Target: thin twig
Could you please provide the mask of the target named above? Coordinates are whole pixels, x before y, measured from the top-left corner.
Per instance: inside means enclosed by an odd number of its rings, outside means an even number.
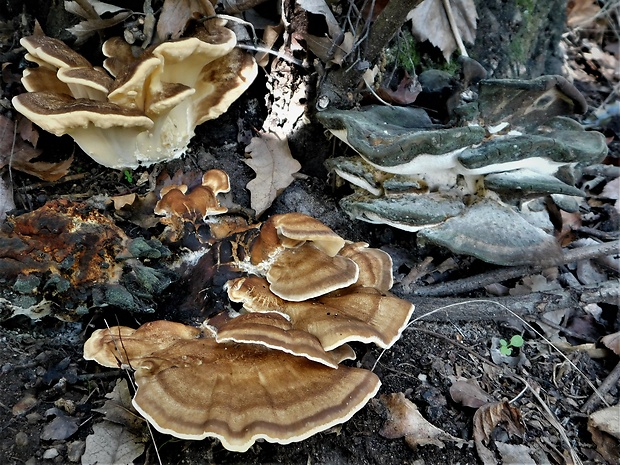
[[[611,242],[588,246],[570,250],[564,253],[560,261],[555,263],[544,263],[528,266],[508,267],[487,272],[474,276],[436,285],[419,288],[413,291],[413,295],[422,296],[445,296],[464,293],[472,291],[494,283],[538,273],[549,267],[618,253],[620,248],[620,240]]]
[[[518,380],[526,386],[537,400],[539,404],[542,408],[547,419],[558,432],[565,444],[570,454],[573,463],[578,465],[583,463],[580,459],[572,446],[571,442],[567,435],[565,430],[555,416],[545,401],[543,400],[538,391],[533,388],[528,381],[521,377],[514,374],[514,378]]]
[[[450,25],[453,36],[462,56],[469,56],[465,47],[462,40],[461,35],[459,30],[453,13],[451,4],[450,0],[442,0],[443,6]]]
[[[616,385],[620,379],[620,363],[619,361],[613,370],[612,370],[599,387],[598,390],[600,394],[604,394],[608,392],[611,387]],[[584,404],[581,409],[582,412],[587,413],[591,412],[595,406],[599,403],[599,396],[593,393]]]

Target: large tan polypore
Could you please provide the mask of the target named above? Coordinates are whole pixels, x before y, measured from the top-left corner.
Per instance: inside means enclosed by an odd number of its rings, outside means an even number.
[[[100,164],[114,168],[134,168],[177,158],[184,153],[197,125],[220,116],[249,86],[257,75],[257,66],[252,56],[235,48],[236,38],[233,32],[214,21],[208,21],[194,36],[163,43],[134,55],[131,47],[118,38],[109,39],[102,48],[108,58],[104,65],[113,78],[102,68],[95,67],[61,41],[41,35],[22,38],[20,42],[27,50],[26,58],[40,66],[25,71],[22,82],[29,92],[14,97],[13,104],[16,110],[44,129],[58,136],[68,133],[84,151]]]
[[[133,400],[134,407],[158,430],[183,439],[219,438],[226,449],[241,452],[246,451],[258,439],[284,444],[302,440],[316,433],[348,420],[376,394],[380,386],[379,378],[370,371],[342,366],[335,369],[305,358],[255,344],[219,343],[211,336],[203,333],[201,338],[195,338],[196,327],[181,331],[175,324],[153,322],[134,331],[128,328],[113,327],[94,334],[95,342],[87,342],[90,358],[107,365],[118,356],[118,348],[126,352],[126,360],[135,370],[136,394]],[[162,348],[158,348],[154,338],[165,341]]]

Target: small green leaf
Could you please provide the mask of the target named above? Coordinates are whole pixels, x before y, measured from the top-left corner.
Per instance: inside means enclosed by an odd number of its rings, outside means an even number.
[[[508,342],[504,339],[500,339],[499,342],[501,347],[506,347],[508,346]]]
[[[502,345],[500,348],[500,352],[501,354],[506,356],[510,356],[512,352],[512,349],[511,349],[506,346]]]
[[[131,184],[133,183],[133,179],[132,172],[129,170],[127,169],[123,171],[124,176],[127,182]]]
[[[524,344],[524,339],[519,335],[513,335],[510,341],[510,346],[517,348],[522,347]]]

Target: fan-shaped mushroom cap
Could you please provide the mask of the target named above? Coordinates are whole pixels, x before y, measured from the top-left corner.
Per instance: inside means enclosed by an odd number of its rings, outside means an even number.
[[[546,263],[553,264],[561,257],[561,249],[557,241],[541,229],[532,225],[512,209],[501,204],[490,200],[485,200],[470,206],[462,215],[448,219],[441,225],[435,228],[422,230],[418,236],[432,243],[446,247],[455,253],[471,255],[488,262],[508,266],[514,266],[538,263]],[[506,225],[510,225],[508,231]]]
[[[169,185],[161,189],[160,194],[160,199],[155,206],[154,213],[158,215],[176,216],[192,220],[199,218],[205,220],[207,216],[222,214],[227,212],[227,207],[221,207],[219,202],[216,197],[218,193],[226,192],[230,189],[229,184],[228,176],[223,170],[209,170],[203,176],[201,186],[196,186],[188,193],[188,187],[185,185]]]
[[[383,348],[388,348],[397,341],[413,313],[414,307],[411,303],[393,296],[384,294],[375,289],[357,286],[304,302],[289,302],[272,293],[264,279],[256,277],[249,277],[228,281],[227,288],[230,300],[243,303],[244,308],[250,312],[276,312],[284,314],[289,317],[294,329],[305,331],[317,337],[325,350],[329,351],[345,343],[354,341],[374,343]]]
[[[355,359],[355,352],[346,344],[330,352],[325,351],[317,338],[306,332],[294,329],[290,321],[281,314],[272,312],[264,313],[247,313],[230,319],[223,324],[216,327],[217,331],[216,336],[217,342],[228,342],[253,343],[298,356],[323,364],[332,368],[338,368],[339,363],[347,359]]]
[[[57,75],[58,80],[67,84],[74,98],[85,98],[94,100],[105,101],[109,90],[112,86],[113,82],[112,78],[107,74],[103,68],[95,67],[74,67],[72,68],[62,68],[58,70]]]
[[[370,371],[342,366],[336,369],[279,351],[253,344],[219,343],[207,336],[199,339],[182,338],[158,351],[150,352],[149,334],[142,334],[139,327],[130,343],[132,347],[129,362],[135,369],[135,381],[138,388],[132,404],[158,431],[185,439],[203,439],[210,436],[220,439],[224,447],[233,451],[244,452],[258,439],[285,444],[301,440],[349,419],[375,395],[381,385],[378,377]],[[102,330],[114,334],[117,329]],[[138,348],[146,346],[148,350],[141,352]],[[163,339],[171,339],[163,333]],[[109,355],[102,359],[114,359]]]
[[[197,338],[202,332],[197,328],[163,320],[146,323],[137,329],[121,326],[96,330],[86,342],[84,346],[84,359],[93,360],[106,367],[117,367],[121,364],[130,364],[135,360],[157,351],[163,350],[181,340],[191,340]]]
[[[75,138],[80,129],[85,131],[90,126],[95,126],[104,129],[108,129],[116,127],[133,128],[141,132],[153,126],[153,122],[139,111],[124,108],[112,103],[95,101],[84,99],[75,99],[68,95],[43,92],[21,94],[13,98],[12,103],[18,111],[47,131],[57,135],[70,134]],[[86,136],[77,141],[80,145],[84,143],[89,145],[86,134],[80,134]]]
[[[315,247],[321,250],[330,256],[334,257],[345,244],[345,240],[328,227],[319,221],[309,216],[299,213],[289,213],[281,215],[275,215],[271,217],[273,225],[280,236],[298,241],[312,241]]]
[[[258,74],[258,66],[252,56],[239,49],[233,49],[230,53],[204,66],[201,71],[194,86],[196,90],[196,95],[193,101],[192,110],[195,125],[199,125],[206,121],[214,119],[223,114],[240,95],[247,90]]]
[[[134,63],[140,60],[141,55],[144,51],[139,47],[135,47],[126,42],[122,37],[113,37],[104,42],[102,49],[103,54],[107,57],[104,61],[103,66],[112,76],[116,77],[120,75],[122,71],[129,68]]]
[[[127,148],[135,146],[137,136],[153,127],[153,121],[139,111],[121,107],[112,103],[83,99],[75,99],[68,95],[43,92],[18,94],[12,101],[15,109],[44,129],[58,136],[65,134],[71,135],[79,146],[96,161],[106,166],[119,168],[136,165],[134,153],[127,153]]]
[[[252,263],[257,264],[270,259],[280,252],[282,247],[291,248],[297,247],[305,242],[310,241],[329,256],[335,256],[345,244],[345,240],[324,224],[312,217],[299,213],[289,213],[278,215],[273,215],[262,225],[260,235],[253,245],[251,251]]]
[[[68,85],[59,80],[57,76],[57,69],[40,66],[36,68],[28,68],[23,71],[22,82],[25,89],[29,92],[48,92],[71,95],[71,91]]]
[[[390,255],[379,249],[373,248],[369,248],[369,244],[363,242],[347,243],[337,255],[346,257],[354,261],[359,266],[359,276],[356,285],[367,287],[375,288],[383,292],[389,291],[393,285],[392,260]]]
[[[72,136],[85,152],[99,163],[112,168],[136,167],[173,159],[184,154],[196,125],[219,116],[247,89],[257,74],[257,66],[252,56],[234,48],[236,44],[236,35],[219,21],[211,20],[196,27],[192,37],[162,43],[149,49],[137,51],[120,39],[107,40],[102,49],[108,58],[103,65],[117,78],[113,81],[102,68],[96,68],[62,42],[45,36],[33,36],[22,39],[22,44],[28,49],[27,59],[39,64],[39,68],[24,73],[24,85],[28,90],[57,95],[53,105],[60,103],[66,94],[83,100],[82,107],[89,106],[89,113],[112,113],[111,124],[105,123],[100,124],[94,119],[82,124],[83,131],[75,131],[72,118],[60,118],[68,127],[60,129],[59,117],[54,121],[56,135],[67,133]],[[139,111],[142,117],[152,120],[140,131],[135,131],[137,127],[146,125],[136,121],[119,120],[119,111],[112,110],[111,104],[121,107],[125,113]],[[25,116],[45,129],[51,125],[44,120],[48,113],[35,110]],[[58,108],[57,112],[73,112],[74,108]],[[103,104],[101,109],[95,108],[98,103]],[[115,128],[105,132],[98,129]],[[127,132],[128,125],[135,129]],[[75,105],[69,100],[69,107]]]
[[[202,180],[202,185],[211,189],[215,195],[222,193],[226,193],[230,191],[230,180],[228,175],[225,171],[217,169],[212,169],[203,174]]]
[[[20,43],[28,52],[25,58],[42,66],[58,68],[75,67],[91,67],[91,63],[81,55],[73,50],[60,40],[43,35],[34,35],[20,38]]]
[[[266,275],[267,280],[270,284],[271,291],[278,296],[289,301],[300,301],[316,297],[353,284],[359,279],[359,269],[356,263],[349,258],[338,256],[330,256],[310,243],[305,243],[299,247],[285,250],[279,255],[271,265]]]

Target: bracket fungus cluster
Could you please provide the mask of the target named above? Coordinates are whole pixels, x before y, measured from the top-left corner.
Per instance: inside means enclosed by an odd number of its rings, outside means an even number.
[[[375,344],[386,349],[395,343],[413,313],[414,305],[388,294],[392,283],[392,264],[389,255],[360,243],[347,242],[320,222],[299,213],[274,216],[263,225],[238,266],[256,274],[231,280],[226,285],[231,300],[243,303],[242,314],[221,313],[205,321],[200,328],[166,321],[155,321],[134,329],[119,326],[95,331],[85,345],[84,356],[105,366],[129,365],[134,369],[137,389],[133,402],[138,411],[160,431],[185,439],[219,438],[226,449],[244,452],[258,439],[284,444],[299,441],[349,419],[377,393],[381,383],[372,371],[345,366],[340,362],[355,358],[355,353],[347,343],[356,341]],[[308,275],[296,268],[305,261],[314,271]]]
[[[22,83],[28,92],[14,97],[13,104],[16,110],[44,129],[58,136],[68,133],[84,151],[101,165],[114,168],[134,168],[176,158],[184,153],[197,125],[218,117],[248,88],[257,74],[257,66],[252,56],[236,48],[236,35],[215,19],[196,29],[192,36],[159,44],[134,55],[134,48],[119,38],[111,38],[103,44],[103,52],[107,57],[103,68],[97,67],[59,40],[40,35],[22,38],[21,43],[27,50],[26,59],[39,65],[24,72]]]
[[[371,106],[358,110],[329,110],[319,113],[318,117],[325,127],[355,150],[362,157],[338,157],[327,161],[329,170],[353,185],[355,192],[341,200],[341,206],[351,217],[373,223],[383,223],[405,230],[418,232],[418,237],[462,254],[472,255],[486,261],[504,265],[529,264],[542,261],[551,261],[560,254],[559,246],[552,236],[525,216],[523,211],[543,211],[545,197],[550,197],[564,208],[576,208],[574,197],[585,196],[574,184],[576,166],[599,162],[604,158],[607,148],[602,134],[585,130],[580,124],[565,116],[586,111],[585,100],[573,86],[560,76],[544,76],[530,81],[514,80],[484,80],[480,82],[478,100],[463,105],[454,111],[461,116],[470,115],[460,126],[450,127],[434,125],[425,111],[417,108]]]

